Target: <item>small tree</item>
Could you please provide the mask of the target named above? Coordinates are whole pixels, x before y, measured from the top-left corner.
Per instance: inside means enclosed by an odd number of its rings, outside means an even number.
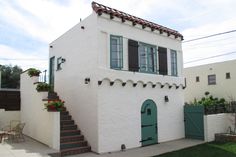
[[[4,88],[19,88],[20,86],[20,74],[22,73],[22,69],[18,66],[17,65],[13,66],[9,65],[0,65],[1,77],[1,87]]]

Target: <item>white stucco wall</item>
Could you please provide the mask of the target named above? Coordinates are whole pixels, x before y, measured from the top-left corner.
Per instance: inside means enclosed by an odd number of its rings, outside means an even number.
[[[94,13],[81,22],[50,44],[50,57],[56,56],[55,58],[61,57],[66,59],[66,62],[62,64],[62,70],[55,71],[55,90],[61,98],[66,101],[66,106],[85,137],[91,146],[93,151],[101,153],[120,150],[120,145],[125,143],[127,148],[132,148],[141,146],[140,140],[141,128],[140,112],[142,103],[147,99],[151,99],[155,101],[158,109],[158,141],[162,142],[185,137],[184,136],[183,107],[184,103],[183,92],[184,80],[182,77],[182,54],[181,41],[172,37],[168,37],[164,32],[164,35],[159,35],[155,32],[151,32],[147,27],[144,31],[138,24],[134,28],[128,21],[123,24],[116,17],[112,20],[104,18],[104,13],[101,18]],[[161,75],[138,73],[128,72],[128,39],[132,39],[150,44],[168,48],[168,56],[171,49],[176,50],[178,57],[178,71],[179,77],[165,76]],[[123,36],[123,57],[124,67],[123,71],[115,70],[110,69],[110,34]],[[166,94],[170,100],[168,103],[164,103],[164,97]],[[84,79],[89,77],[91,81],[89,84],[85,84]],[[170,58],[168,58],[168,74],[170,74]],[[109,81],[115,81],[113,86],[109,86]],[[120,82],[127,82],[125,87],[121,86]],[[142,83],[148,83],[147,87],[143,88]],[[133,87],[131,83],[138,83],[137,87]],[[156,88],[152,88],[150,84],[156,84]],[[160,88],[160,84],[166,84],[164,88]],[[102,81],[102,85],[98,86],[98,81]],[[170,90],[168,85],[174,86]],[[84,29],[80,28],[84,25]],[[178,90],[175,86],[179,86]]]
[[[25,127],[23,131],[24,134],[33,138],[55,149],[59,150],[60,148],[60,113],[58,112],[48,112],[48,111],[44,109],[44,103],[46,102],[41,100],[47,97],[47,92],[37,92],[36,90],[36,86],[33,82],[38,82],[38,77],[29,77],[26,70],[26,72],[22,73],[20,82],[21,86],[20,88],[21,92],[21,122],[22,122],[26,123]]]
[[[227,113],[223,113],[221,114],[205,115],[204,118],[204,131],[205,141],[210,142],[215,140],[215,134],[218,133],[229,133],[229,128],[230,126],[232,130],[233,129],[234,119],[234,115],[232,114]]]
[[[186,90],[185,91],[185,100],[186,102],[190,102],[194,100],[195,97],[197,100],[201,99],[206,91],[211,92],[209,93],[215,97],[224,98],[229,101],[235,101],[236,99],[236,86],[234,86],[236,83],[236,73],[235,68],[236,64],[236,60],[231,60],[233,61],[228,61],[217,63],[198,66],[194,67],[186,68],[184,70],[184,74],[186,78],[187,86]],[[216,76],[216,85],[208,85],[208,75],[212,75],[210,74],[215,74]],[[226,73],[227,73],[229,72],[231,77],[230,79],[226,79]],[[200,82],[196,82],[196,76],[199,76],[200,80]]]
[[[144,89],[142,83],[138,83],[137,87],[133,87],[133,83],[129,82],[123,87],[119,81],[116,81],[113,86],[110,86],[109,81],[103,81],[102,85],[99,88],[98,96],[99,98],[98,102],[99,110],[99,152],[101,153],[111,151],[116,151],[121,149],[121,144],[125,144],[127,149],[141,146],[141,107],[144,101],[148,99],[152,100],[156,103],[157,107],[158,136],[158,142],[162,142],[177,139],[184,138],[183,106],[184,102],[182,89],[169,89],[167,86],[161,89],[159,85],[155,88],[152,88],[150,83]],[[166,94],[169,98],[169,102],[164,102],[164,97]]]
[[[5,111],[4,109],[0,109],[0,129],[8,125],[10,125],[10,121],[12,120],[16,120],[20,121],[20,111]]]
[[[97,84],[95,81],[95,71],[97,64],[97,56],[98,58],[97,50],[101,47],[97,47],[97,34],[96,36],[97,28],[97,19],[96,14],[92,14],[50,44],[54,47],[49,49],[50,57],[56,56],[54,58],[62,57],[66,59],[66,62],[62,64],[62,69],[58,71],[55,70],[55,91],[57,92],[61,99],[67,103],[65,105],[75,121],[82,133],[88,141],[91,146],[92,151],[98,152],[98,135],[97,130],[98,124],[97,119],[97,90],[96,88]],[[85,78],[91,78],[91,83],[87,85],[83,82]],[[84,29],[81,29],[81,26],[84,26]]]

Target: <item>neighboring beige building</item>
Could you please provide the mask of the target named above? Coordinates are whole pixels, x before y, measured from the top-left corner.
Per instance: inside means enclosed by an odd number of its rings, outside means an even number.
[[[235,68],[236,64],[236,60],[231,60],[229,61],[221,62],[210,64],[193,67],[187,68],[184,69],[184,74],[186,78],[186,82],[187,86],[185,92],[185,102],[189,102],[194,101],[194,98],[198,99],[197,100],[201,99],[206,91],[210,92],[210,95],[221,98],[222,97],[226,99],[228,101],[236,100],[236,72]]]

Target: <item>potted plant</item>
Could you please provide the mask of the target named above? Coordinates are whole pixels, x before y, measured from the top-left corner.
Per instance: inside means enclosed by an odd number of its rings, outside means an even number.
[[[65,109],[64,104],[65,102],[61,100],[54,100],[50,101],[49,99],[48,103],[46,103],[44,104],[45,108],[46,109],[50,112],[55,112],[59,111],[59,112],[64,110]]]
[[[39,82],[37,85],[36,90],[39,92],[46,91],[50,91],[50,89],[51,89],[49,84],[43,82]]]
[[[29,70],[28,68],[28,75],[31,77],[35,76],[39,76],[41,72],[41,71],[34,68],[30,68]]]

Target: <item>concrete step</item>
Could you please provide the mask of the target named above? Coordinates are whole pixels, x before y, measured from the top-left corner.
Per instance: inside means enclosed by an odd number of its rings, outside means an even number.
[[[60,146],[61,151],[62,150],[71,148],[82,147],[88,146],[87,143],[87,141],[77,141],[75,142],[71,142],[61,143]]]
[[[57,93],[55,92],[48,92],[48,98],[53,97],[58,97]]]
[[[73,125],[75,124],[71,125],[65,125],[61,126],[61,131],[66,130],[76,130],[77,129],[77,125]]]
[[[90,146],[86,146],[84,147],[80,147],[65,149],[61,150],[61,156],[70,155],[79,154],[89,152],[91,151],[91,147]]]
[[[67,136],[80,135],[80,130],[65,130],[61,131],[60,136],[61,134],[61,137]]]
[[[71,120],[73,118],[69,115],[61,115],[60,118],[62,120]]]
[[[56,101],[61,100],[56,98],[49,99],[51,98],[44,98],[46,99],[42,99],[42,101]]]
[[[60,142],[62,143],[67,142],[71,142],[80,141],[84,140],[84,136],[82,135],[73,135],[71,136],[66,136],[60,137]]]
[[[62,116],[65,115],[69,115],[69,112],[67,111],[64,111],[60,112],[61,117]]]
[[[74,125],[74,120],[61,120],[60,122],[62,127],[65,125]]]

